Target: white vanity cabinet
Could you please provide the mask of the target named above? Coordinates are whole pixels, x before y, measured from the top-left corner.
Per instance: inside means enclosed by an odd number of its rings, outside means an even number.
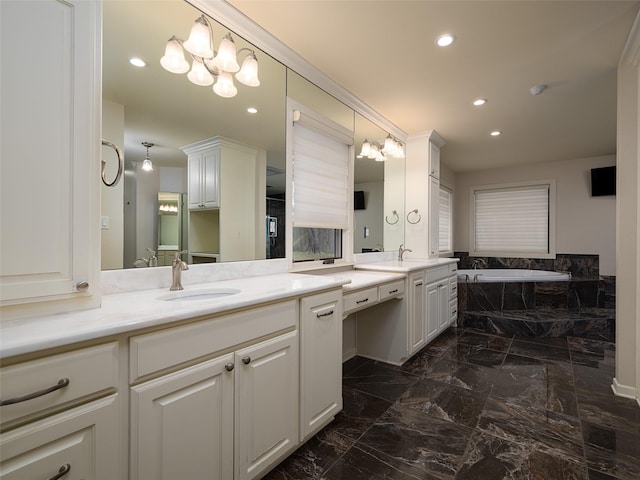
[[[449,267],[449,289],[450,297],[449,310],[450,314],[449,325],[457,325],[458,313],[458,305],[457,264],[450,264]]]
[[[301,399],[301,421],[300,440],[304,441],[328,423],[342,408],[342,303],[340,290],[311,296],[301,299],[301,319],[300,323],[301,339],[301,361],[300,365]],[[377,302],[377,290],[375,296]]]
[[[4,366],[0,371],[3,404],[0,408],[0,416],[3,431],[0,435],[0,476],[3,480],[16,479],[66,478],[109,480],[122,477],[126,472],[122,462],[120,437],[122,433],[118,387],[118,350],[116,342],[106,344]]]
[[[213,478],[242,480],[255,478],[273,466],[298,445],[299,417],[299,353],[297,301],[292,300],[133,337],[130,341],[131,412],[131,480],[160,480]],[[176,370],[137,384],[138,379],[143,380],[167,370]],[[215,356],[215,352],[230,352]]]
[[[188,155],[188,207],[190,210],[199,209],[210,209],[220,207],[219,190],[220,151],[217,149],[211,149],[205,151],[195,152]]]
[[[426,343],[427,338],[425,334],[426,330],[425,311],[425,275],[424,271],[409,274],[409,296],[408,317],[409,330],[409,353],[412,354],[421,349]]]
[[[426,295],[427,321],[427,342],[431,340],[449,326],[450,322],[450,305],[449,266],[443,266],[427,270],[426,274],[427,278]]]
[[[70,0],[34,2],[0,2],[0,43],[8,46],[1,55],[0,150],[1,175],[0,228],[2,235],[0,258],[0,303],[3,319],[89,308],[99,305],[100,236],[99,221],[100,184],[101,5],[97,2]],[[38,61],[24,61],[38,51]],[[116,163],[115,155],[104,160]]]

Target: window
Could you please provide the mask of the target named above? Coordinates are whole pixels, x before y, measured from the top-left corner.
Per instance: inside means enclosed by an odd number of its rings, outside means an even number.
[[[471,214],[470,237],[470,255],[477,255],[544,258],[555,258],[555,184],[552,180],[543,182],[471,187],[470,198],[471,202],[470,209]]]
[[[304,112],[296,109],[293,111],[292,148],[292,246],[292,262],[302,262],[339,259],[343,256],[344,233],[350,226],[353,204],[352,167],[349,158],[350,146],[352,142],[351,133],[327,119],[308,111]]]
[[[453,253],[452,234],[452,208],[453,192],[446,187],[440,184],[439,195],[439,253]]]

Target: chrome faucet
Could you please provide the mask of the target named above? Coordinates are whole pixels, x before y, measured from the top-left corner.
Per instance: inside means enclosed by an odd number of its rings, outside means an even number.
[[[487,268],[487,263],[484,259],[480,258],[477,258],[472,261],[472,267],[473,269],[477,269],[480,264],[481,268]]]
[[[170,288],[170,291],[183,290],[183,287],[181,283],[181,279],[182,271],[189,269],[187,263],[180,258],[180,255],[189,252],[187,250],[183,250],[175,253],[175,257],[172,264],[172,284]]]
[[[398,251],[398,261],[403,261],[403,256],[405,252],[412,252],[412,250],[403,248],[403,246],[405,245],[401,244]]]

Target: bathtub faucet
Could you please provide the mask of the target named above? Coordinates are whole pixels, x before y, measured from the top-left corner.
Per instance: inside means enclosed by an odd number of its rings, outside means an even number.
[[[484,259],[480,258],[477,258],[472,261],[472,267],[473,269],[477,269],[480,264],[481,266],[481,268],[487,268],[487,263]]]
[[[398,261],[403,261],[403,256],[405,252],[412,252],[412,250],[403,248],[403,246],[405,245],[401,244],[398,251]]]

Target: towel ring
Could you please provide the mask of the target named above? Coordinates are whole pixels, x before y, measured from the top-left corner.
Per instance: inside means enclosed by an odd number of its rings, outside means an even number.
[[[101,177],[104,184],[108,187],[112,187],[116,185],[120,179],[122,175],[124,168],[124,156],[122,150],[116,145],[111,142],[102,139],[102,145],[110,147],[115,150],[116,154],[118,158],[118,169],[115,178],[112,182],[108,182],[106,178],[106,162],[103,160],[101,160]]]
[[[414,209],[407,214],[407,222],[411,224],[416,224],[420,222],[421,220],[421,216],[418,212],[418,209]],[[416,221],[411,221],[408,217],[412,214],[416,214],[418,218],[417,219]]]
[[[389,221],[389,219],[387,215],[385,218],[386,222],[391,225],[393,225],[397,224],[399,220],[399,216],[396,210],[394,210],[393,209],[392,214],[395,218],[395,221]]]

